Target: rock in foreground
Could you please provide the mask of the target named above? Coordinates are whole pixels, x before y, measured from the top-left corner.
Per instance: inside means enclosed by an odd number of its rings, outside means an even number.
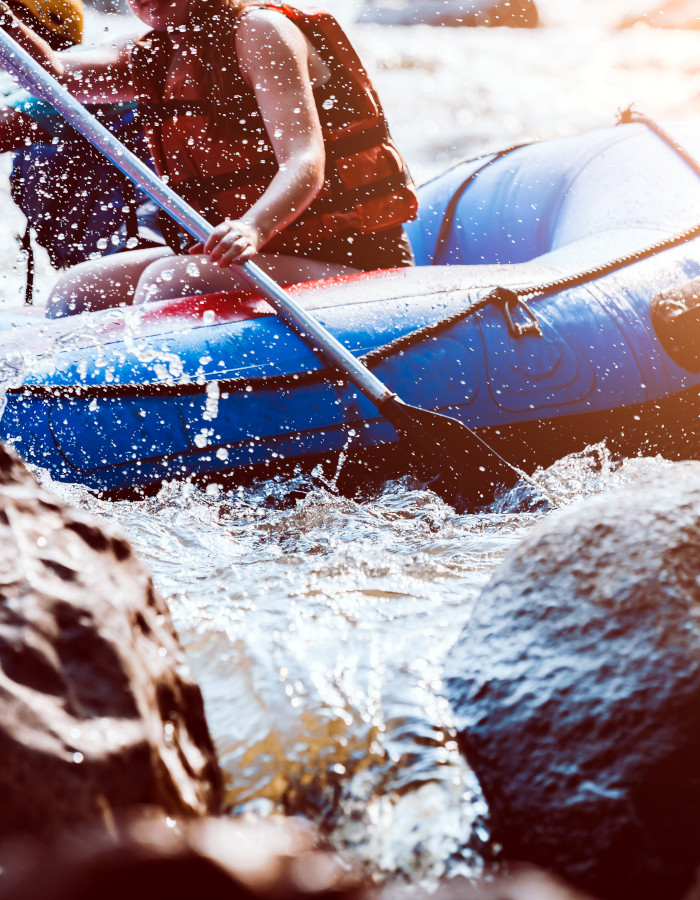
[[[110,838],[88,833],[43,848],[30,845],[10,848],[9,859],[0,855],[6,867],[0,886],[0,900],[197,900],[359,900],[362,884],[349,865],[334,854],[317,848],[314,835],[297,820],[284,820],[252,823],[219,818],[187,823],[145,817],[118,824],[118,832]]]
[[[491,811],[493,839],[503,844],[505,857],[538,864],[603,898],[633,897],[637,900],[676,900],[687,890],[700,863],[700,497],[700,462],[677,463],[654,477],[586,501],[550,517],[506,558],[482,593],[473,616],[447,661],[447,692],[456,715],[461,746],[479,778]]]
[[[0,798],[0,837],[18,833],[45,835],[96,817],[108,822],[116,811],[150,804],[172,815],[200,815],[218,810],[222,791],[221,778],[204,715],[201,695],[186,665],[166,607],[125,538],[61,502],[42,489],[15,456],[0,445]]]
[[[462,879],[453,879],[427,890],[396,881],[377,888],[350,859],[323,847],[316,833],[298,819],[271,819],[266,821],[207,819],[186,823],[142,817],[120,823],[111,839],[86,832],[48,847],[28,844],[0,848],[3,876],[0,880],[0,900],[152,900],[163,897],[169,900],[190,900],[201,897],[211,900],[424,900],[591,900],[538,871],[522,871],[505,880],[498,879],[477,885]]]

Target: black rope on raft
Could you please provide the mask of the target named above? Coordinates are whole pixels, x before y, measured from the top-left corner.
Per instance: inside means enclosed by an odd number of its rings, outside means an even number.
[[[637,112],[631,106],[619,113],[619,120],[620,124],[642,124],[654,133],[662,140],[692,169],[694,173],[700,177],[700,165],[697,161],[683,145],[678,142],[671,134],[664,129],[654,120],[642,114]]]
[[[467,307],[438,321],[411,332],[365,354],[362,358],[365,364],[376,364],[406,350],[423,341],[437,338],[440,334],[490,305],[501,303],[501,293],[504,289],[510,292],[518,299],[533,301],[539,300],[558,292],[583,285],[619,270],[627,266],[694,239],[700,236],[700,222],[694,226],[669,238],[661,240],[639,251],[635,251],[606,263],[595,266],[571,276],[566,276],[533,286],[510,286],[505,289],[497,285],[489,286],[488,293],[476,300]]]
[[[468,306],[436,322],[417,329],[363,355],[362,360],[368,365],[377,364],[409,349],[423,341],[435,339],[446,331],[492,304],[499,305],[503,303],[502,296],[505,290],[516,299],[534,301],[539,300],[558,292],[584,285],[633,264],[700,237],[700,223],[667,238],[662,239],[640,250],[631,252],[604,263],[596,265],[569,276],[565,276],[535,285],[501,287],[495,284],[487,287],[487,292]],[[700,165],[688,151],[652,120],[633,111],[631,107],[620,113],[620,124],[635,123],[644,124],[663,140],[700,176]]]

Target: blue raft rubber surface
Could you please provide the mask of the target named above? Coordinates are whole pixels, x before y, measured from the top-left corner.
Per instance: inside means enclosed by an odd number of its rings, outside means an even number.
[[[355,451],[395,442],[396,434],[374,407],[336,374],[324,372],[322,360],[257,298],[242,294],[170,301],[145,308],[85,314],[73,320],[43,321],[24,310],[0,315],[5,340],[1,366],[6,391],[0,438],[12,442],[26,461],[48,468],[53,477],[109,491],[157,485],[165,478],[236,476],[237,471],[273,472],[280,463],[304,462],[344,450],[350,437]],[[475,304],[494,287],[536,284],[586,269],[668,237],[700,222],[700,179],[674,151],[642,125],[632,124],[524,146],[496,158],[487,157],[458,166],[420,188],[420,218],[407,226],[418,264],[415,269],[367,274],[294,287],[294,293],[353,353],[363,354]],[[695,239],[576,287],[531,302],[542,335],[513,336],[500,307],[491,304],[376,364],[375,373],[407,402],[459,418],[471,427],[496,430],[536,422],[576,421],[592,413],[628,408],[673,397],[700,384],[700,378],[674,363],[660,345],[649,318],[649,303],[656,292],[700,275],[700,240]],[[671,129],[691,152],[700,156],[700,129],[684,126]],[[461,194],[435,266],[436,243],[447,207],[457,191]]]

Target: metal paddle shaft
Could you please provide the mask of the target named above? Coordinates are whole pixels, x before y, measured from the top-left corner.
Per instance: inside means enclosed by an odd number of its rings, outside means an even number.
[[[510,478],[515,469],[458,420],[405,404],[385,385],[279,285],[256,265],[248,260],[239,267],[246,281],[267,299],[287,324],[314,349],[319,351],[363,393],[393,425],[399,434],[411,442],[414,452],[423,458],[433,472],[447,464],[454,475],[464,479],[473,463],[468,458],[475,441],[490,452],[499,466],[507,468]],[[39,97],[54,107],[67,121],[181,226],[198,241],[206,242],[214,227],[167,185],[145,164],[100,123],[45,69],[6,32],[0,28],[0,62],[7,71]]]
[[[0,29],[0,59],[3,65],[13,76],[27,84],[44,100],[54,106],[70,124],[105,155],[117,167],[198,241],[206,242],[213,229],[212,225],[166,184],[142,161],[97,120],[37,62],[5,32]],[[345,372],[353,383],[377,405],[389,399],[393,394],[311,315],[298,304],[271,278],[252,262],[246,262],[239,267],[248,282],[265,296],[299,335],[325,354],[337,368]]]

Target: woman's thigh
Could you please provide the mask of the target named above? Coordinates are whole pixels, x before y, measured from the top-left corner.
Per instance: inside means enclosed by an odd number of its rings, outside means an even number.
[[[222,268],[212,263],[202,254],[186,256],[176,256],[155,260],[142,271],[134,298],[134,305],[183,296],[193,296],[225,290],[237,290],[248,286],[237,266]],[[276,281],[286,285],[352,273],[358,270],[343,265],[280,255],[263,254],[256,255],[253,261]]]
[[[141,275],[147,267],[165,256],[173,257],[172,249],[157,247],[120,253],[76,265],[62,274],[54,287],[47,303],[46,315],[49,319],[73,315],[83,312],[131,304]]]

